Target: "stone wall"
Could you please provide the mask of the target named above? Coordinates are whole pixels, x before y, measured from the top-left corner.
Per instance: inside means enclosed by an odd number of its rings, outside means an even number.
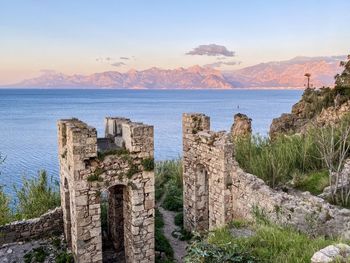
[[[2,226],[0,226],[0,245],[2,244],[33,239],[41,238],[50,236],[56,233],[61,233],[63,228],[62,211],[61,207],[50,211],[37,218],[26,220],[13,222]]]
[[[64,222],[65,236],[72,249],[76,262],[82,263],[89,262],[102,262],[103,258],[102,242],[101,211],[102,192],[108,192],[108,234],[112,239],[114,246],[115,252],[123,252],[126,262],[154,262],[154,175],[153,168],[145,167],[143,161],[153,162],[154,149],[153,142],[153,127],[145,124],[132,122],[124,118],[105,118],[105,140],[97,140],[97,130],[76,119],[64,120],[59,121],[58,126],[60,170],[61,193]],[[103,146],[97,145],[99,141],[103,142]]]
[[[350,239],[350,209],[340,208],[332,205],[320,198],[312,195],[308,192],[298,193],[287,193],[273,190],[260,179],[253,175],[246,173],[237,166],[232,177],[232,186],[231,190],[232,196],[232,212],[235,218],[253,219],[254,213],[259,213],[274,222],[280,225],[287,225],[292,226],[303,232],[314,236],[321,235],[339,237]]]
[[[334,206],[320,198],[313,196],[307,192],[302,193],[298,192],[288,193],[273,190],[257,177],[243,171],[234,159],[233,152],[234,146],[229,139],[233,136],[224,132],[216,132],[210,131],[210,118],[202,114],[183,114],[183,164],[184,172],[183,176],[184,184],[184,224],[186,229],[192,231],[199,231],[211,229],[225,224],[234,219],[242,219],[249,220],[258,214],[280,225],[288,225],[311,235],[340,236],[350,240],[350,210]]]
[[[225,224],[230,216],[230,205],[226,199],[230,197],[227,188],[230,183],[230,176],[233,165],[233,147],[230,141],[230,136],[224,132],[214,132],[210,131],[210,118],[202,114],[194,114],[183,114],[183,172],[184,194],[184,225],[187,230],[192,231],[199,231],[211,229]]]

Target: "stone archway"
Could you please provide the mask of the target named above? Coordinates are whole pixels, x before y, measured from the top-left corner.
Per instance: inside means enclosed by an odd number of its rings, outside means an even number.
[[[200,164],[199,163],[196,167],[195,171],[196,175],[196,185],[195,192],[196,204],[197,225],[197,229],[198,231],[207,230],[209,229],[209,179],[208,172],[204,165]]]
[[[98,138],[96,129],[77,119],[60,120],[58,124],[59,133],[59,152],[62,204],[67,241],[71,232],[71,248],[75,261],[81,263],[124,262],[130,263],[145,262],[154,262],[154,173],[152,165],[146,165],[154,162],[153,127],[145,124],[132,122],[124,118],[106,118],[106,129],[104,138]],[[112,250],[117,256],[111,261],[105,260],[103,250],[103,231],[101,225],[101,200],[105,189],[108,189],[108,214],[106,235],[112,242]],[[69,186],[69,190],[64,189],[65,185]]]

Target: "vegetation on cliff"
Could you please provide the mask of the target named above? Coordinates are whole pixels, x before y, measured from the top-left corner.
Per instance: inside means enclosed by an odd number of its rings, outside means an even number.
[[[23,178],[23,183],[21,188],[15,188],[16,197],[15,198],[14,206],[10,206],[10,199],[3,191],[3,187],[0,185],[0,225],[2,225],[15,220],[20,220],[33,218],[37,217],[54,208],[60,205],[60,196],[58,183],[52,180],[52,178],[49,180],[45,171],[40,171],[37,177],[32,179],[27,179]]]
[[[350,119],[346,115],[338,125],[327,125],[323,127],[314,127],[302,135],[285,136],[281,135],[272,140],[268,138],[259,136],[255,136],[240,139],[235,141],[235,158],[244,170],[257,176],[262,179],[273,188],[285,186],[287,184],[304,191],[309,191],[313,194],[320,194],[326,186],[332,186],[332,202],[338,204],[345,206],[349,206],[349,197],[350,189],[344,186],[338,189],[339,182],[347,183],[347,178],[340,178],[346,160],[349,156],[350,142]]]
[[[327,110],[333,115],[339,115],[340,113],[335,111],[350,100],[350,55],[347,61],[342,62],[341,65],[344,69],[342,73],[335,76],[335,88],[323,87],[319,89],[309,88],[306,89],[303,94],[301,100],[292,107],[292,112],[288,114],[282,114],[281,117],[274,119],[271,125],[270,132],[270,137],[274,138],[281,134],[291,134],[304,132],[311,121],[315,121],[320,115],[323,110]],[[349,111],[350,107],[347,107],[343,112]],[[327,123],[327,120],[323,121]]]

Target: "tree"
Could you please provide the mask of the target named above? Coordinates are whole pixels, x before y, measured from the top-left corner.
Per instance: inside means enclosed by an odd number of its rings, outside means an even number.
[[[304,75],[307,79],[307,89],[311,88],[310,87],[310,80],[311,74],[309,73],[305,73]]]
[[[315,132],[316,142],[317,147],[326,166],[329,174],[329,182],[332,200],[336,203],[345,206],[349,206],[350,188],[350,176],[349,172],[344,172],[342,171],[349,155],[350,145],[350,123],[349,118],[345,118],[336,128],[334,125],[329,125],[320,129]]]

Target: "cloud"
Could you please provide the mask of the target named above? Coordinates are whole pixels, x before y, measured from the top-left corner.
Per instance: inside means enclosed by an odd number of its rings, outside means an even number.
[[[123,57],[123,56],[119,58],[122,60],[129,60],[131,58],[127,57]]]
[[[215,68],[217,68],[225,65],[230,66],[240,65],[241,63],[241,61],[229,61],[227,62],[221,61],[217,62],[216,62],[204,65],[204,67]]]
[[[200,55],[213,56],[217,56],[234,57],[236,52],[228,50],[225,46],[214,44],[210,44],[208,45],[200,45],[192,50],[192,51],[187,52],[186,55]]]
[[[111,66],[118,67],[124,66],[127,65],[123,62],[114,62],[116,63],[112,63]]]

